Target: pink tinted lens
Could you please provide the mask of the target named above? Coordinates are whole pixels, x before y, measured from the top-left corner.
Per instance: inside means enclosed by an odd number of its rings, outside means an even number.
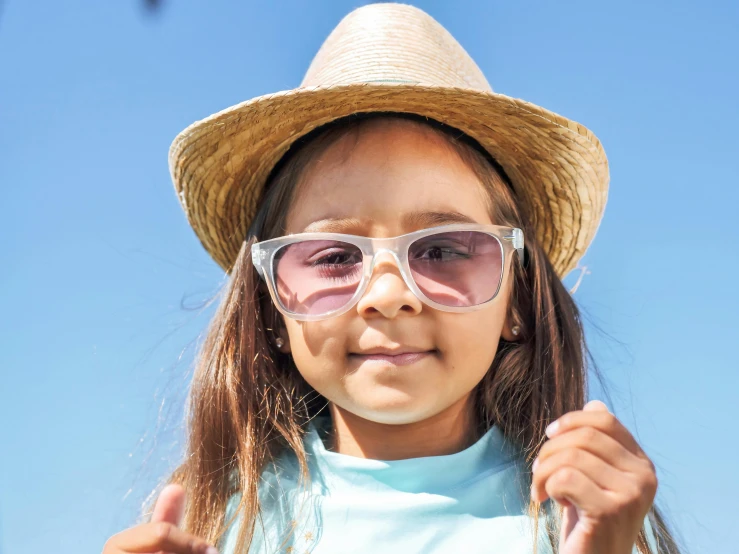
[[[437,234],[419,239],[410,245],[408,255],[409,263],[413,279],[422,292],[433,301],[448,307],[469,307],[483,303],[493,298],[497,292],[502,278],[502,246],[496,237],[479,231],[458,231]]]
[[[363,268],[363,255],[359,248],[351,244],[339,241],[309,240],[287,245],[276,252],[273,267],[278,297],[284,308],[292,313],[304,315],[322,315],[342,308],[351,300],[361,280]]]

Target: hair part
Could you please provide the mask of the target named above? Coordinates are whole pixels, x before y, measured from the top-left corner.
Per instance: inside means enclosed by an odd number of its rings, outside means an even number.
[[[384,118],[408,120],[440,135],[475,173],[490,196],[490,219],[498,224],[522,228],[526,241],[524,263],[513,257],[513,283],[508,318],[522,330],[514,343],[501,339],[489,371],[474,390],[476,424],[474,431],[479,437],[496,424],[506,437],[520,448],[525,464],[527,485],[531,482],[530,468],[545,440],[545,427],[566,412],[583,409],[587,396],[587,373],[592,361],[586,346],[580,312],[551,265],[536,236],[534,222],[519,200],[503,168],[471,137],[440,122],[412,114],[373,112],[349,116],[325,125],[298,139],[271,172],[247,237],[240,250],[217,311],[208,328],[197,362],[187,406],[189,432],[185,460],[163,484],[180,483],[188,492],[189,501],[183,519],[183,528],[211,542],[218,541],[239,514],[242,520],[237,539],[237,551],[248,551],[260,513],[258,486],[263,469],[287,449],[295,454],[300,470],[300,485],[308,483],[309,475],[303,441],[307,423],[327,406],[327,400],[304,381],[290,354],[282,354],[273,343],[282,320],[250,259],[251,244],[285,234],[285,219],[305,171],[329,147],[347,134],[360,132],[368,122]],[[543,516],[553,552],[557,552],[561,510],[555,515],[551,499],[541,504],[530,500],[528,509],[533,521],[533,545],[538,545],[539,518]],[[676,554],[680,552],[656,504],[648,514],[659,543],[658,553]],[[225,521],[224,512],[229,497],[240,492],[240,501],[231,521]],[[642,527],[636,545],[641,554],[657,554],[650,550]],[[155,500],[146,509],[152,513]]]

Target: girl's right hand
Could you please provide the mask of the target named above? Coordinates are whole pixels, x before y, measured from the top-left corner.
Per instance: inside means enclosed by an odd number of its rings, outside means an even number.
[[[184,513],[186,493],[182,486],[175,484],[170,484],[163,489],[158,498],[150,522],[138,525],[125,530],[110,537],[104,546],[102,554],[119,554],[158,553],[163,552],[175,554],[218,554],[216,549],[200,538],[185,532],[178,528]]]

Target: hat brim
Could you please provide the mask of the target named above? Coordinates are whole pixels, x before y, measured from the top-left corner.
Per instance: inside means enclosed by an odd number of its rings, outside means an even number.
[[[527,204],[539,240],[558,274],[563,277],[576,266],[595,235],[607,200],[609,176],[607,157],[599,141],[587,127],[528,102],[493,92],[415,84],[368,83],[333,86],[307,87],[261,96],[228,108],[190,125],[175,138],[169,150],[169,168],[175,188],[188,220],[205,249],[226,272],[230,272],[257,209],[257,203],[269,173],[295,140],[321,125],[353,113],[377,111],[414,113],[443,122],[462,131],[478,141],[504,168],[518,194]]]

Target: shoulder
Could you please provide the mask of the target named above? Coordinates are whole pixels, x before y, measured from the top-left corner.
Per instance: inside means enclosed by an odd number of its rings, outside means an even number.
[[[284,525],[285,513],[284,505],[293,494],[293,490],[297,485],[295,470],[296,462],[289,454],[284,454],[266,465],[262,472],[258,488],[258,495],[259,513],[254,530],[250,552],[262,552],[273,540],[265,530],[276,529]],[[227,500],[225,509],[224,520],[225,530],[217,546],[219,553],[224,554],[233,554],[236,550],[237,539],[244,522],[244,513],[239,509],[243,495],[243,491],[237,489]],[[229,477],[231,483],[235,488],[238,484],[238,473],[235,469]]]
[[[224,522],[226,529],[223,535],[217,545],[218,552],[222,554],[232,554],[235,550],[238,531],[242,523],[242,517],[240,513],[234,521],[231,521],[241,500],[241,492],[237,492],[230,497],[227,502]]]

